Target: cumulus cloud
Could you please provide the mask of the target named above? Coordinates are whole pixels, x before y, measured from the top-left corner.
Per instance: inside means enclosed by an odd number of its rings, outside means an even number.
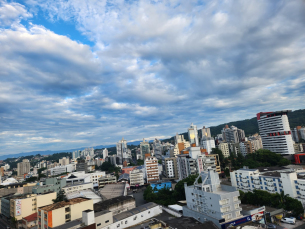
[[[178,0],[152,1],[141,0],[137,1],[103,0],[85,1],[65,0],[54,1],[30,0],[23,4],[0,2],[0,36],[1,51],[0,56],[0,123],[2,127],[0,134],[0,140],[5,146],[3,152],[26,149],[61,149],[114,143],[123,136],[128,139],[152,138],[156,136],[168,136],[184,131],[191,122],[207,126],[240,119],[253,117],[258,111],[285,109],[301,109],[304,100],[305,50],[304,44],[305,6],[301,1],[242,1],[182,1]],[[74,23],[77,30],[95,44],[90,47],[74,40],[70,37],[57,34],[43,25],[33,23],[36,17],[45,17],[52,23]],[[29,19],[27,27],[20,23],[22,19]]]

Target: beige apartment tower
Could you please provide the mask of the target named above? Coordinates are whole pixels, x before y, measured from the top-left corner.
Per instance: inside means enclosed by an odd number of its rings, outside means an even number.
[[[30,171],[30,163],[28,159],[24,159],[23,161],[17,164],[17,175],[18,177],[23,176],[25,175],[23,174],[28,174]]]

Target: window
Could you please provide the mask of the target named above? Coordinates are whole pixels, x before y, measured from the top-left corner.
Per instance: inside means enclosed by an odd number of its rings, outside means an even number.
[[[109,221],[110,220],[106,220],[105,223],[108,223]]]
[[[117,227],[118,229],[120,226],[120,224],[118,224]]]
[[[126,220],[125,223],[126,224],[129,222]]]
[[[150,214],[150,211],[148,211],[148,214]]]
[[[100,223],[98,224],[96,225],[99,226],[102,224]]]

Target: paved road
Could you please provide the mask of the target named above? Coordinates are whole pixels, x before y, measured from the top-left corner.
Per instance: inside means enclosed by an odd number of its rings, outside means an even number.
[[[279,226],[289,229],[292,229],[297,227],[300,228],[305,228],[305,222],[301,220],[296,220],[296,224],[294,225],[281,222],[280,221]]]

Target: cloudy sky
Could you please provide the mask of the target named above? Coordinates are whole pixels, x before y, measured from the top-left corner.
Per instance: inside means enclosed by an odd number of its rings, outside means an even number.
[[[185,131],[191,122],[201,127],[254,117],[257,112],[284,109],[305,109],[305,2],[301,0],[274,1],[258,0],[221,0],[217,1],[193,0],[36,0],[13,1],[0,0],[0,154],[10,154],[38,150],[58,150],[114,143],[123,137],[128,140],[163,138]]]

